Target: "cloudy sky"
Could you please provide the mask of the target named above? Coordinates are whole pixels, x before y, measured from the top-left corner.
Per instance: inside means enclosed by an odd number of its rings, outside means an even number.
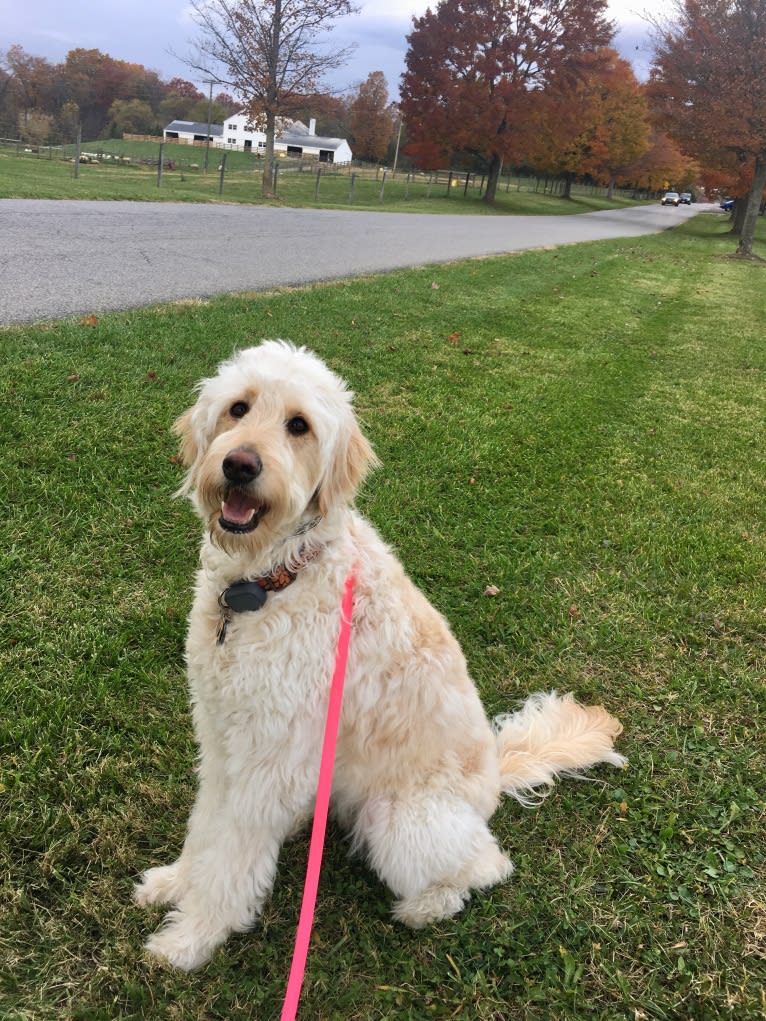
[[[185,0],[13,0],[0,0],[0,52],[17,43],[30,53],[59,63],[70,48],[95,48],[115,58],[140,63],[158,72],[165,79],[177,76],[194,80],[191,71],[171,53],[186,55],[196,31]],[[329,83],[340,92],[357,86],[372,70],[383,70],[393,99],[397,93],[399,75],[403,72],[406,36],[411,29],[412,16],[422,14],[430,3],[426,0],[361,0],[361,13],[338,24],[333,35],[338,44],[357,43],[353,58]],[[636,74],[644,79],[650,59],[647,24],[642,15],[667,5],[660,0],[610,0],[610,16],[621,26],[615,44],[622,55],[633,63]]]

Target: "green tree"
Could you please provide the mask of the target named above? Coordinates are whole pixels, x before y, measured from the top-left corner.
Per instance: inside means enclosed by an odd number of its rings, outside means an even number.
[[[223,124],[226,119],[230,116],[232,112],[230,106],[223,106],[215,100],[211,103],[206,99],[201,99],[188,109],[185,119],[202,123],[208,123],[208,117],[211,124]]]
[[[158,130],[157,117],[148,102],[137,99],[129,100],[115,100],[109,110],[109,117],[112,124],[115,137],[127,134],[156,134]]]

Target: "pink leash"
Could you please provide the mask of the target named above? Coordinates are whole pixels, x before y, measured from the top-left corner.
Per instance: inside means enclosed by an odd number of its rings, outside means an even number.
[[[280,1021],[294,1021],[302,989],[316,902],[331,791],[336,745],[350,637],[353,600],[354,574],[353,569],[346,581],[341,606],[341,623],[325,728],[304,889],[291,967]]]

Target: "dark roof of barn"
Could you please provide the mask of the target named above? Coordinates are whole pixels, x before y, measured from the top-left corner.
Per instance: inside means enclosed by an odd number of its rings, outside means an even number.
[[[215,124],[208,125],[206,122],[194,122],[182,120],[174,120],[166,126],[165,131],[180,132],[199,134],[204,136],[209,135],[214,137],[223,135],[223,125]]]

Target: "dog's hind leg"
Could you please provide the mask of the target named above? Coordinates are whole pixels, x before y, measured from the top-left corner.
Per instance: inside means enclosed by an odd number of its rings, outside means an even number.
[[[445,794],[420,794],[404,802],[382,797],[370,799],[359,814],[355,829],[357,842],[366,846],[371,865],[396,896],[394,916],[405,924],[419,928],[457,913],[469,898],[471,890],[486,888],[507,879],[514,870],[511,862],[498,846],[483,817],[467,802]]]

